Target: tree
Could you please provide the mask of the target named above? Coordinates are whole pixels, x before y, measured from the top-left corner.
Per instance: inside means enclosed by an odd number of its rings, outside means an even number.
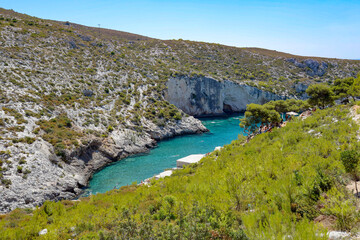
[[[288,111],[287,110],[289,106],[287,101],[281,100],[277,100],[279,101],[271,101],[265,104],[265,105],[272,106],[274,110],[275,110],[280,113],[284,113]]]
[[[287,100],[288,107],[287,111],[301,112],[306,110],[310,108],[308,101],[292,99],[287,99],[286,102]]]
[[[314,106],[318,106],[322,108],[324,108],[329,105],[333,105],[334,104],[333,93],[328,85],[322,84],[313,84],[315,85],[310,85],[306,91],[310,98],[309,99],[309,103]]]
[[[265,125],[271,124],[278,123],[282,120],[281,115],[282,114],[289,111],[301,112],[310,107],[307,101],[292,99],[285,100],[271,101],[263,105],[255,104],[251,104],[247,105],[247,108],[245,113],[245,117],[241,120],[240,127],[243,128],[245,133],[250,134],[256,131],[259,124],[267,124]]]
[[[262,121],[263,117],[262,118],[263,112],[264,110],[262,106],[257,104],[248,104],[247,107],[244,118],[242,120],[241,118],[240,127],[243,128],[244,128],[244,132],[248,134],[250,134],[256,130],[258,123],[259,125]]]
[[[255,132],[258,127],[259,124],[267,124],[280,122],[281,120],[280,114],[271,107],[265,105],[253,104],[248,104],[247,107],[245,114],[245,118],[241,119],[240,127],[244,128],[244,131],[249,134]]]
[[[341,161],[345,168],[345,171],[351,175],[352,179],[355,183],[356,195],[358,197],[357,178],[357,168],[359,160],[359,154],[354,150],[347,150],[342,152],[341,153]]]
[[[354,82],[354,78],[352,77],[348,77],[350,78],[340,79],[336,79],[334,82],[334,84],[331,89],[335,95],[336,99],[341,99],[345,98],[347,99],[351,96],[350,91],[349,91]]]
[[[360,96],[360,74],[357,75],[359,76],[355,79],[354,79],[353,83],[350,87],[348,91],[348,93],[353,99],[354,101],[355,99],[355,97]]]
[[[277,111],[277,112],[281,114],[284,113],[291,111],[297,112],[301,112],[309,108],[310,106],[307,101],[292,99],[285,99],[287,100],[283,100],[271,101],[263,105],[268,109],[273,109]]]

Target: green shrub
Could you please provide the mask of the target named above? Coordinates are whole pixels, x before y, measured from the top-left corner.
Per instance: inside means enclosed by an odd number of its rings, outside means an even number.
[[[63,150],[71,147],[75,145],[76,147],[78,144],[78,139],[84,136],[81,132],[76,131],[72,129],[72,123],[70,119],[65,115],[61,115],[48,121],[44,120],[39,121],[36,123],[40,126],[40,130],[36,129],[35,128],[34,133],[41,134],[42,138],[52,144],[55,148],[57,155],[62,155],[64,154]],[[41,129],[44,132],[40,132]]]
[[[341,155],[341,160],[345,168],[346,172],[352,172],[356,170],[359,160],[359,154],[354,150],[348,150],[341,152],[340,157]]]
[[[23,157],[22,157],[19,162],[19,164],[25,164],[26,162],[25,158]]]
[[[322,210],[323,214],[332,215],[336,217],[336,226],[338,230],[344,231],[348,231],[352,229],[352,227],[356,225],[359,220],[359,214],[356,210],[356,200],[346,195],[344,192],[340,191],[336,188],[332,188],[327,194],[327,198],[322,198],[321,201],[324,205],[324,207]]]
[[[6,188],[9,188],[12,183],[10,179],[1,179],[1,183],[4,185],[5,185]]]

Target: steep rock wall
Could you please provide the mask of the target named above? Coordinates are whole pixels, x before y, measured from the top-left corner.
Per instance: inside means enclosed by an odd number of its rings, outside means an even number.
[[[229,112],[242,112],[246,110],[246,105],[252,103],[262,104],[272,100],[276,100],[285,99],[285,96],[280,96],[270,92],[261,90],[257,88],[245,84],[241,84],[226,80],[221,82],[211,78],[201,77],[192,78],[185,76],[170,78],[167,83],[167,90],[164,97],[171,103],[185,112],[190,115],[197,116],[209,116],[222,115]]]

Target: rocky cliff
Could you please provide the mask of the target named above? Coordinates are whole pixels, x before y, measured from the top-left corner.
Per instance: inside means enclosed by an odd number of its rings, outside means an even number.
[[[272,100],[277,100],[284,99],[287,97],[271,93],[272,92],[262,90],[256,87],[250,86],[243,83],[239,83],[226,80],[222,81],[218,81],[212,78],[205,77],[201,76],[197,77],[181,76],[170,78],[167,84],[167,89],[165,97],[168,101],[188,114],[195,116],[207,116],[222,115],[226,113],[241,112],[246,111],[246,105],[252,103],[262,104]]]
[[[7,186],[0,186],[0,214],[13,210],[18,207],[27,208],[31,208],[40,205],[46,200],[51,200],[72,199],[82,192],[81,188],[87,185],[89,179],[94,172],[115,161],[117,161],[130,155],[149,151],[152,147],[156,145],[156,140],[172,137],[176,135],[199,133],[207,131],[200,121],[190,116],[171,124],[161,127],[155,125],[150,122],[144,123],[148,125],[146,133],[141,133],[128,129],[114,130],[106,139],[93,136],[88,136],[82,140],[85,143],[71,151],[64,151],[64,156],[61,158],[54,153],[54,147],[49,143],[40,138],[30,144],[26,143],[20,143],[4,146],[0,144],[0,156],[4,161],[1,166],[6,169],[3,173],[6,180],[11,181],[11,185]]]

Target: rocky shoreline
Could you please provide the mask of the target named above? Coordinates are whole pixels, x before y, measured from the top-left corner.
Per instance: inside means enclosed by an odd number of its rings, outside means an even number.
[[[148,151],[156,145],[157,141],[179,135],[200,133],[208,131],[199,120],[189,116],[175,122],[170,123],[162,127],[150,123],[142,134],[129,129],[121,129],[113,131],[107,138],[103,139],[95,137],[91,137],[88,141],[87,145],[82,146],[70,152],[66,152],[66,157],[62,159],[54,154],[52,145],[40,138],[31,144],[21,143],[6,148],[7,152],[3,151],[3,158],[15,161],[26,158],[26,162],[21,165],[22,169],[28,169],[29,173],[25,174],[19,171],[19,168],[10,168],[4,175],[13,183],[7,188],[4,186],[0,186],[0,213],[5,213],[13,210],[18,207],[23,208],[32,208],[40,205],[47,200],[52,200],[73,199],[83,192],[81,188],[85,187],[94,173],[113,162],[118,161],[131,155]]]

